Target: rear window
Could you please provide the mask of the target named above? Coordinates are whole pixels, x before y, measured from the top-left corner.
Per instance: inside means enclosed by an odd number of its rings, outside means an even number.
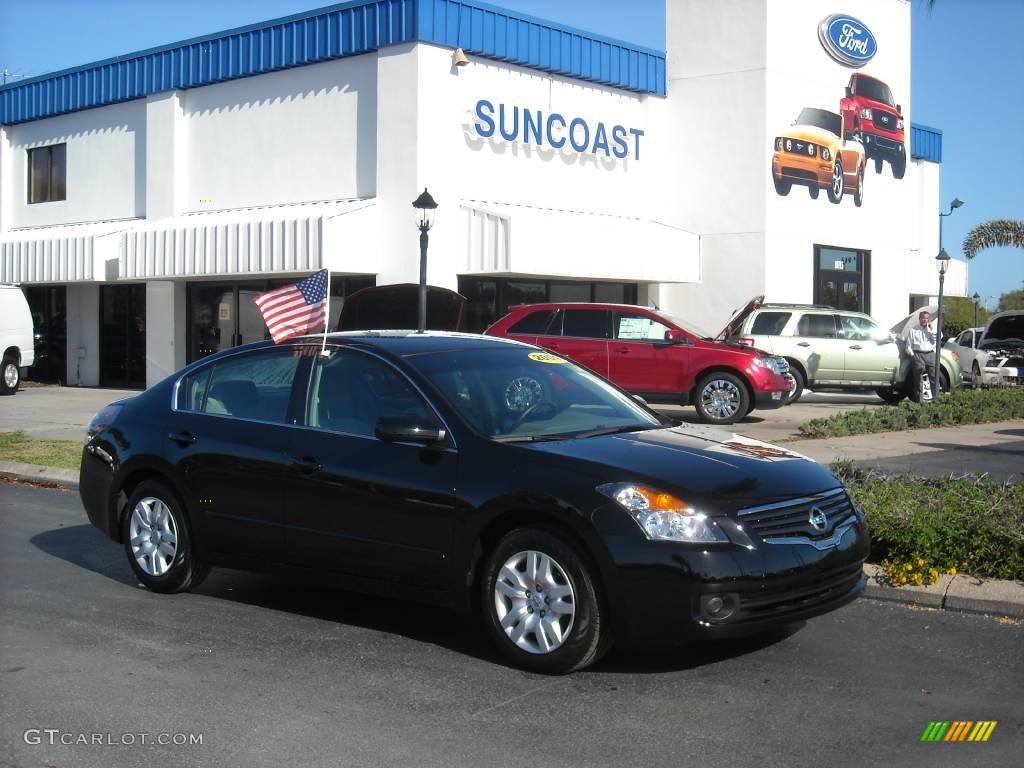
[[[795,335],[797,336],[823,338],[837,338],[835,321],[832,315],[817,315],[809,314],[803,316],[800,320],[797,327]]]
[[[554,310],[540,310],[528,314],[510,327],[507,333],[514,334],[527,334],[536,335],[546,333],[548,327],[554,314]]]
[[[752,324],[750,333],[753,335],[780,335],[791,317],[791,313],[787,312],[762,312],[756,316]]]
[[[287,423],[287,413],[292,384],[297,370],[299,359],[298,350],[282,349],[228,358],[217,363],[213,370],[205,400],[204,412],[213,414],[226,415],[275,423]]]
[[[563,336],[571,337],[607,339],[608,335],[609,325],[607,312],[603,310],[566,310],[564,314],[563,329]]]

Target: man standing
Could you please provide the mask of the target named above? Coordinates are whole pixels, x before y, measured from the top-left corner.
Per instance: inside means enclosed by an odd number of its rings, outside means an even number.
[[[909,390],[911,398],[917,402],[921,402],[923,397],[922,386],[922,375],[924,371],[933,372],[935,363],[936,337],[935,331],[931,326],[932,317],[928,311],[921,311],[918,316],[919,322],[910,328],[908,335],[908,346],[911,356],[909,376]],[[937,390],[936,383],[931,381],[931,389],[933,397]]]

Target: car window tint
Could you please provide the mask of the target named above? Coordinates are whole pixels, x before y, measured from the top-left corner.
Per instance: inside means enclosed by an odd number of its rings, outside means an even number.
[[[753,335],[780,335],[791,317],[791,313],[787,312],[761,312],[755,318],[752,324],[750,332]]]
[[[209,366],[184,378],[180,383],[178,388],[177,409],[184,411],[201,411],[203,406],[211,371]]]
[[[608,313],[603,310],[581,310],[569,309],[564,312],[563,331],[563,336],[602,339],[606,339],[608,335]]]
[[[834,320],[832,315],[824,315],[806,314],[799,321],[795,336],[826,338],[836,338],[836,329]]]
[[[385,362],[364,353],[347,350],[334,351],[329,359],[319,362],[314,373],[309,412],[309,426],[361,436],[374,436],[378,418],[407,417],[425,422],[437,422],[436,416],[422,397],[405,377]]]
[[[289,348],[227,358],[214,366],[204,409],[206,413],[227,415],[276,423],[287,423],[288,406],[292,385],[300,359],[298,349]]]
[[[615,316],[615,339],[623,341],[648,341],[652,340],[663,341],[665,337],[665,333],[670,330],[668,326],[648,316],[634,313],[618,312]]]
[[[508,333],[513,334],[529,334],[534,335],[547,333],[546,332],[554,311],[552,310],[539,310],[527,314],[509,328]]]

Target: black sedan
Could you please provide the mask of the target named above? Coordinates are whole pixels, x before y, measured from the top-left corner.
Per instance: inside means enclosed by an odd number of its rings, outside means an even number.
[[[559,356],[510,340],[442,333],[364,332],[331,334],[322,353],[320,336],[243,346],[202,359],[136,397],[105,407],[91,423],[81,465],[80,493],[91,522],[123,545],[137,579],[154,592],[179,592],[197,585],[214,565],[328,579],[345,588],[481,612],[498,648],[513,664],[555,674],[579,669],[596,661],[616,638],[638,647],[688,638],[734,636],[789,624],[838,608],[860,594],[869,540],[863,515],[828,469],[789,451],[709,428],[674,425],[612,385]]]

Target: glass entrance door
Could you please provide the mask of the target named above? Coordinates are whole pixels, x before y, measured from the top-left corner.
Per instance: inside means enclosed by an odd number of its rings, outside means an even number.
[[[28,378],[34,381],[65,384],[66,380],[66,358],[67,348],[66,325],[66,286],[44,286],[42,287],[26,287],[24,291],[32,314],[35,339],[34,351],[35,355],[33,366],[28,370]]]
[[[870,252],[819,246],[815,246],[815,270],[814,303],[826,305],[837,309],[870,313],[869,291],[870,285],[869,274]]]
[[[146,293],[144,284],[126,285],[105,285],[101,287],[100,300],[101,327],[100,331],[100,386],[135,388],[145,388],[146,334]]]

